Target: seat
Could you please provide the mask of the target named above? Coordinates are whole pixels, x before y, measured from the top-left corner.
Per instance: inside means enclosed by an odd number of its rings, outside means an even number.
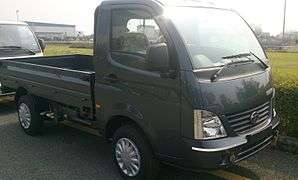
[[[125,51],[131,52],[135,53],[146,54],[146,52],[149,46],[149,41],[146,35],[142,33],[137,33],[133,32],[135,33],[125,33],[121,38],[123,42],[119,44],[122,44],[122,50]]]

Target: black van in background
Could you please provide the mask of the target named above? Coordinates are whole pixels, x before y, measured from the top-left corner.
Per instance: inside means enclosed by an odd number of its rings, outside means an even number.
[[[17,58],[34,57],[38,57],[43,56],[43,43],[41,47],[39,41],[33,32],[32,32],[27,24],[23,22],[16,22],[0,21],[0,60],[5,59],[13,58],[13,59]],[[9,89],[5,89],[4,86],[3,88],[0,81],[0,99],[5,99],[3,98],[14,96],[15,93],[10,91]]]

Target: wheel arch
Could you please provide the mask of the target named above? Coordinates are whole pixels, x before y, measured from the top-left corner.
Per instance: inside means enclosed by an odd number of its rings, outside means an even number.
[[[145,139],[149,144],[153,151],[154,153],[155,146],[152,135],[148,129],[144,128],[141,124],[136,122],[137,121],[132,118],[124,115],[114,115],[109,118],[107,122],[104,130],[104,134],[105,138],[109,141],[111,141],[111,137],[112,139],[114,134],[120,127],[122,127],[126,125],[131,125],[135,127],[138,131],[142,133],[145,138]]]
[[[15,97],[15,101],[17,104],[20,98],[21,97],[25,95],[29,95],[27,94],[29,93],[26,88],[22,87],[19,87],[16,91]]]

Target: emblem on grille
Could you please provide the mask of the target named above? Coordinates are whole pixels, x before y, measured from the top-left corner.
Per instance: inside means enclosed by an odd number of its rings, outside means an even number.
[[[252,124],[256,124],[258,122],[260,114],[257,112],[253,112],[250,117],[250,121]]]

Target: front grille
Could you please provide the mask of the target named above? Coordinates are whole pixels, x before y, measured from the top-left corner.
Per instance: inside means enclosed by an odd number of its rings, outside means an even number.
[[[240,134],[248,133],[259,127],[267,123],[270,119],[270,103],[268,102],[264,104],[252,109],[236,114],[228,115],[227,118],[230,125],[230,126],[235,133]],[[259,114],[257,120],[253,122],[251,119],[251,117],[253,113]]]
[[[241,147],[236,150],[237,152],[237,158],[236,162],[238,162],[247,158],[253,155],[267,147],[269,145],[270,145],[273,139],[273,136],[270,136],[258,143],[250,145],[245,145]]]

